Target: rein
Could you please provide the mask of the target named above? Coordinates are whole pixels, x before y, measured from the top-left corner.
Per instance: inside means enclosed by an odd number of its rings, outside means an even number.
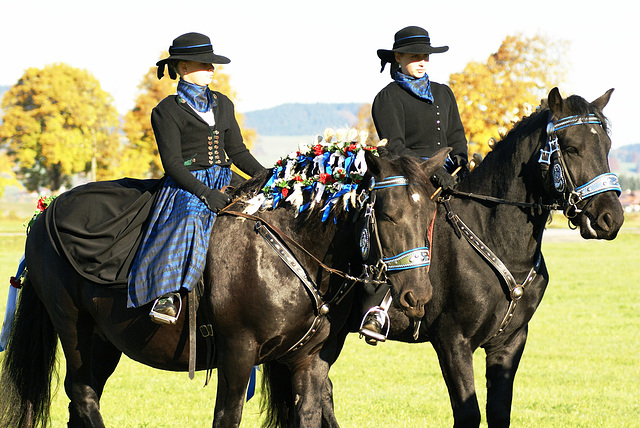
[[[512,319],[518,302],[524,295],[525,288],[535,280],[542,261],[542,255],[540,245],[544,229],[541,229],[535,262],[522,284],[518,284],[513,276],[506,266],[452,210],[449,201],[451,196],[465,197],[475,200],[535,209],[541,214],[545,211],[557,210],[563,208],[564,215],[570,219],[580,215],[585,208],[594,200],[590,197],[608,191],[614,191],[620,194],[621,190],[617,176],[610,172],[601,174],[584,184],[576,187],[562,155],[558,141],[557,131],[579,124],[597,124],[603,126],[595,114],[590,114],[586,117],[574,116],[565,117],[554,122],[549,120],[546,130],[548,138],[545,147],[540,150],[539,164],[543,173],[551,169],[554,187],[555,191],[564,198],[560,203],[544,204],[540,201],[535,203],[514,202],[490,196],[479,195],[451,190],[448,197],[438,197],[438,202],[443,204],[447,212],[447,217],[453,226],[456,234],[459,238],[463,236],[500,274],[504,280],[509,290],[509,307],[494,337],[498,335],[504,331]],[[576,206],[586,199],[588,204],[581,209]]]

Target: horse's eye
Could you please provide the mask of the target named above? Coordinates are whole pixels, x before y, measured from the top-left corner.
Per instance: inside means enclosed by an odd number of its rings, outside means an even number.
[[[565,148],[564,151],[566,154],[577,155],[579,155],[578,149],[572,146],[569,146]]]

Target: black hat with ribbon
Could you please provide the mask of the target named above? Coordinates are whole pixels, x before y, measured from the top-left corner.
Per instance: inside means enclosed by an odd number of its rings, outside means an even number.
[[[381,49],[377,50],[377,55],[381,59],[382,73],[386,63],[395,63],[395,58],[394,53],[426,54],[441,53],[445,52],[450,48],[447,46],[435,47],[431,45],[429,34],[425,29],[415,26],[408,26],[395,33],[394,40],[393,49],[389,50]]]
[[[165,68],[168,62],[174,60],[181,60],[192,61],[210,64],[226,64],[230,63],[230,59],[220,55],[214,54],[210,38],[202,34],[193,32],[184,34],[174,39],[169,51],[169,57],[161,60],[156,63],[158,67],[157,71],[157,75],[160,80],[163,77]],[[173,80],[177,77],[172,67],[169,67],[169,75]]]

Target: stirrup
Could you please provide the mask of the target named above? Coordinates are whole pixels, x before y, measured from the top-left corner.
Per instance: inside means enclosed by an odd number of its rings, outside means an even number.
[[[149,313],[150,318],[155,322],[161,324],[167,324],[172,325],[176,323],[180,315],[182,307],[182,301],[181,296],[177,293],[172,293],[173,298],[178,300],[178,309],[176,315],[173,317],[156,311],[156,307],[159,301],[162,297],[155,300],[151,310]],[[174,302],[175,305],[175,299]]]
[[[385,342],[389,333],[390,319],[386,310],[379,306],[376,306],[369,309],[363,317],[359,330],[360,337],[365,337],[366,344],[367,343],[374,346],[379,342]],[[372,315],[381,323],[382,334],[365,328],[364,327],[365,322],[370,315]]]

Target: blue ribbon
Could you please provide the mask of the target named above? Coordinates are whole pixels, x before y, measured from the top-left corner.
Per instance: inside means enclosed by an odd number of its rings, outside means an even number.
[[[249,382],[247,390],[247,396],[246,401],[248,402],[255,394],[256,378],[256,374],[259,369],[260,371],[260,367],[256,365],[257,366],[253,366],[251,373]]]

